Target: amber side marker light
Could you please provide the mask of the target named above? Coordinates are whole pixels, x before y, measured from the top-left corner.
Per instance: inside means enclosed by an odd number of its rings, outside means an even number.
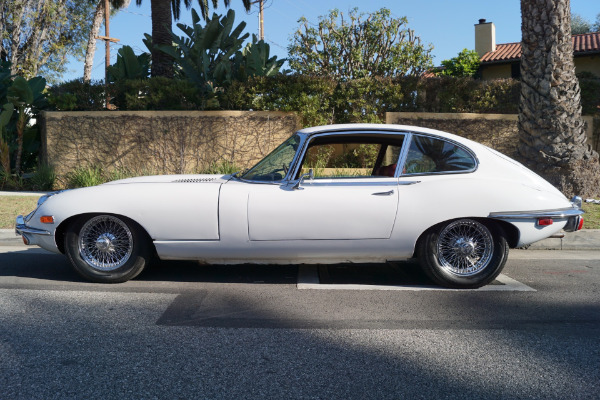
[[[54,222],[54,217],[52,216],[41,216],[40,218],[40,222],[46,224],[53,224]]]
[[[553,224],[553,219],[549,218],[541,218],[537,220],[537,225],[540,226],[548,226]]]

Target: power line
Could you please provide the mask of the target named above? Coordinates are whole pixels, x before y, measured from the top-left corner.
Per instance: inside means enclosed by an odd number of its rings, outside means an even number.
[[[131,14],[145,17],[150,18],[151,18],[151,15],[148,15],[140,13],[133,12],[126,9],[119,9],[119,12],[123,12]]]

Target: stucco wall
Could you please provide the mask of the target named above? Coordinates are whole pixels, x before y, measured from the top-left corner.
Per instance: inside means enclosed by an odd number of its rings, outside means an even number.
[[[518,116],[514,114],[486,114],[464,113],[432,113],[392,112],[386,114],[386,123],[391,124],[413,125],[435,129],[455,134],[481,143],[518,160]],[[588,144],[598,147],[598,140],[593,140],[593,117],[583,117],[587,126]]]
[[[60,178],[77,167],[100,166],[108,170],[118,168],[140,174],[145,173],[171,174],[176,173],[194,173],[215,162],[230,161],[243,168],[251,166],[267,154],[300,127],[300,122],[296,114],[283,112],[189,111],[143,111],[131,112],[108,111],[104,112],[44,112],[42,116],[42,156],[53,167]]]
[[[504,79],[511,78],[511,66],[510,62],[505,64],[497,64],[487,65],[481,66],[481,73],[482,79],[486,80],[499,79]]]
[[[596,54],[591,56],[587,56],[575,57],[574,61],[576,69],[576,73],[585,72],[590,72],[599,77],[600,77],[600,54]]]

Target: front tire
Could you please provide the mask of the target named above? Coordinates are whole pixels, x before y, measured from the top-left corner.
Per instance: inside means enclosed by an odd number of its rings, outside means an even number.
[[[127,281],[139,275],[148,263],[152,254],[151,245],[144,231],[134,222],[124,218],[111,215],[86,215],[78,218],[67,228],[65,239],[65,247],[66,253],[76,272],[86,279],[94,282],[107,283],[118,283]]]
[[[490,283],[500,274],[507,260],[509,246],[501,229],[493,223],[484,224],[476,220],[470,219],[459,219],[441,225],[425,233],[419,244],[418,251],[419,261],[424,272],[434,281],[443,286],[451,288],[477,288]]]

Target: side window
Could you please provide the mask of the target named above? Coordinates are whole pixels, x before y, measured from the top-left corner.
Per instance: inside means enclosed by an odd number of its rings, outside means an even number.
[[[328,138],[319,138],[309,145],[302,164],[301,173],[306,173],[309,169],[313,169],[315,179],[381,177],[393,177],[395,173],[397,162],[402,146],[403,137],[385,138],[380,137],[375,138],[350,136],[346,137],[336,136]]]
[[[441,173],[446,172],[469,171],[474,169],[476,165],[475,159],[467,151],[452,143],[439,139],[423,136],[414,135],[412,140],[404,166],[403,174]]]

